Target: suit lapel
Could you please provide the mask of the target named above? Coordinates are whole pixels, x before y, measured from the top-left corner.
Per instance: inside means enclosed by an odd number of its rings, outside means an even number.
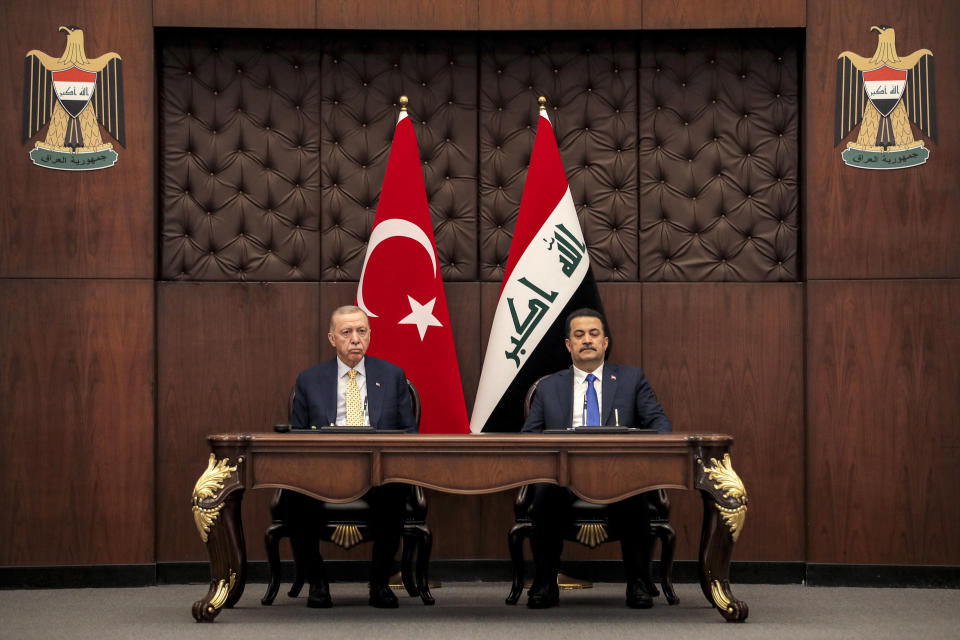
[[[381,420],[383,404],[382,372],[377,361],[370,357],[365,357],[365,363],[367,404],[370,426],[379,426]]]
[[[602,396],[603,410],[601,418],[601,425],[613,425],[616,421],[613,417],[613,411],[615,404],[615,397],[617,386],[617,369],[615,365],[607,363],[604,366],[604,371],[602,383]]]

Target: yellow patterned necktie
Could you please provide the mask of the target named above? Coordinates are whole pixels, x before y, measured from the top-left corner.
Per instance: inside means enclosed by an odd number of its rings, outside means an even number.
[[[356,379],[357,371],[352,368],[349,372],[349,380],[346,386],[346,398],[347,426],[363,426],[364,422],[363,409],[360,392]]]

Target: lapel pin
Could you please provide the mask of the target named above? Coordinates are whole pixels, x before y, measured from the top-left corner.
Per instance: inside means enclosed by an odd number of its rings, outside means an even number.
[[[379,382],[375,382],[375,384],[378,388],[379,387],[381,386]]]
[[[610,378],[612,380],[616,380],[616,376],[615,375],[611,375]]]

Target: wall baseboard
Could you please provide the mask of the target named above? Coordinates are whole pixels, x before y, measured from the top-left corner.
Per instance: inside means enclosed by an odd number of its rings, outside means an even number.
[[[157,565],[153,563],[148,564],[116,565],[27,566],[0,566],[0,589],[28,589],[124,587],[142,587],[156,584]]]
[[[960,566],[892,565],[857,565],[787,562],[732,562],[730,574],[732,584],[805,584],[809,586],[842,587],[924,588],[960,588]],[[210,578],[210,565],[206,562],[164,562],[155,564],[60,566],[0,566],[0,589],[135,587],[171,584],[206,583]],[[492,581],[509,582],[513,576],[509,560],[483,560],[435,560],[430,563],[430,581]],[[570,561],[563,564],[563,572],[578,578],[598,582],[623,582],[622,563],[618,560]],[[369,563],[365,560],[334,560],[325,562],[328,577],[333,582],[361,582],[367,579]],[[676,561],[673,570],[674,583],[695,583],[698,579],[696,561]],[[265,583],[268,577],[268,565],[264,560],[248,563],[248,583]],[[283,562],[283,583],[289,585],[293,578],[293,563]],[[655,561],[652,566],[655,583],[660,566]],[[533,576],[532,566],[528,565],[526,576]]]
[[[960,567],[932,565],[863,565],[807,563],[806,568],[806,584],[811,586],[876,587],[943,588],[960,589]]]

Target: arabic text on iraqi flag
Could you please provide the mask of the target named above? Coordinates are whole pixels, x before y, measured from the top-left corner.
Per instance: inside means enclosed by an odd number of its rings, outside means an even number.
[[[422,407],[419,433],[468,433],[466,409],[427,199],[415,132],[404,106],[397,123],[372,231],[369,239],[357,292],[357,305],[369,315],[371,331],[370,355],[384,359],[400,366],[419,391]]]
[[[523,400],[529,386],[540,377],[570,366],[570,356],[564,345],[566,315],[575,309],[590,307],[602,312],[602,306],[591,270],[588,253],[562,163],[554,132],[541,99],[540,115],[531,158],[505,271],[504,279],[490,335],[470,425],[471,431],[519,431],[523,421]]]

